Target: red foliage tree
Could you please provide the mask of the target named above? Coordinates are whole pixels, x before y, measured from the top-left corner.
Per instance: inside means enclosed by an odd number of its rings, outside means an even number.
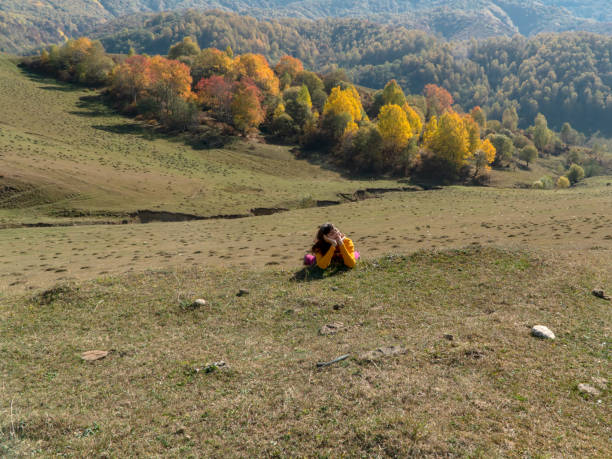
[[[232,91],[234,87],[234,83],[224,76],[214,75],[210,77],[201,79],[196,86],[195,90],[199,102],[206,107],[210,108],[214,113],[216,117],[223,121],[230,122],[232,118],[232,112],[231,107],[233,95]]]
[[[425,86],[424,92],[427,103],[428,118],[432,116],[438,116],[450,110],[454,101],[452,95],[445,89],[434,84],[429,84]]]

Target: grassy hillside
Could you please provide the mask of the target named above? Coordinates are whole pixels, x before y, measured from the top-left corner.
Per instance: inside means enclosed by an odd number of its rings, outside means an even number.
[[[364,187],[398,185],[393,182],[363,182],[346,179],[334,172],[295,158],[288,147],[262,144],[257,141],[233,141],[224,147],[210,148],[202,141],[158,134],[154,130],[117,115],[101,102],[98,92],[24,75],[7,56],[0,56],[0,103],[4,108],[0,114],[0,149],[4,165],[0,179],[0,224],[66,220],[72,216],[106,220],[122,220],[127,213],[142,209],[162,210],[208,216],[223,214],[243,214],[255,207],[299,207],[303,201],[337,199],[337,192],[350,193]]]
[[[596,268],[554,256],[542,257],[530,252],[478,249],[419,253],[406,257],[386,257],[362,265],[354,271],[308,282],[291,281],[291,272],[201,269],[150,272],[57,289],[42,296],[0,301],[0,333],[3,337],[0,364],[0,453],[10,456],[76,454],[80,456],[251,457],[317,456],[322,457],[606,457],[609,451],[610,423],[610,326],[609,304],[589,294],[594,285],[612,285],[610,258]],[[384,346],[403,346],[405,353],[368,362],[360,355]],[[544,323],[558,335],[554,343],[529,336],[529,327]],[[88,365],[78,355],[92,349],[112,351],[105,359]],[[325,324],[340,322],[343,328],[335,335],[321,336],[318,331]],[[578,392],[580,382],[598,386],[601,393],[595,398]],[[315,365],[349,353],[349,359],[318,371]],[[195,298],[204,297],[209,304],[193,311],[186,307]],[[249,295],[236,296],[238,289],[248,289]],[[226,367],[211,365],[224,360]]]

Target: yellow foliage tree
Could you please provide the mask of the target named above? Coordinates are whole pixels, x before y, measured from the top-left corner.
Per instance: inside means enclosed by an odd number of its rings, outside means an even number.
[[[378,118],[378,126],[383,142],[385,149],[396,151],[401,150],[407,146],[409,141],[413,136],[413,132],[410,124],[407,118],[406,113],[399,105],[391,104],[387,104],[381,108]]]
[[[356,134],[359,129],[358,125],[353,121],[352,121],[347,124],[347,125],[344,131],[343,136],[345,137],[351,135]]]
[[[438,127],[437,116],[432,116],[426,126],[423,136],[423,142],[425,146],[431,144],[436,133]]]
[[[414,135],[419,135],[423,129],[423,125],[422,120],[418,113],[407,103],[405,103],[402,108],[406,114],[407,119]]]
[[[470,137],[465,125],[464,120],[460,115],[453,111],[447,111],[440,116],[437,122],[437,126],[435,130],[431,129],[426,133],[426,141],[425,146],[435,154],[440,157],[445,159],[456,167],[457,170],[466,163],[466,160],[474,153],[470,151]]]
[[[333,88],[330,95],[327,99],[323,109],[323,115],[331,114],[336,115],[343,113],[349,113],[352,122],[361,121],[364,117],[364,112],[358,92],[351,86],[344,90],[339,85],[338,87]]]
[[[480,146],[481,141],[480,138],[480,128],[478,124],[471,115],[467,114],[463,116],[463,123],[468,135],[468,149],[470,154],[474,154]]]
[[[492,143],[491,143],[489,139],[485,139],[480,145],[479,149],[475,152],[474,156],[475,168],[474,176],[477,176],[482,170],[487,171],[491,169],[490,165],[494,162],[496,154],[496,150]]]

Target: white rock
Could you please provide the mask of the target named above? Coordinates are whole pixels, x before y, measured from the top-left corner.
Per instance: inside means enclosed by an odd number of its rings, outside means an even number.
[[[599,390],[589,384],[581,383],[582,384],[578,384],[578,390],[582,393],[583,393],[594,396],[598,396],[602,393]]]
[[[555,339],[555,335],[548,327],[541,325],[535,325],[531,330],[531,334],[535,337],[543,339],[549,339],[553,340]]]
[[[206,300],[202,299],[197,299],[193,302],[193,306],[196,307],[201,307],[206,305],[207,304]]]

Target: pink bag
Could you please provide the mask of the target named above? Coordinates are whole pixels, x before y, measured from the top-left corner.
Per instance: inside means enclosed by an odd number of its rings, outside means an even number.
[[[315,255],[311,254],[305,254],[304,259],[304,265],[307,266],[311,266],[315,264],[316,263],[316,259]],[[360,253],[357,251],[354,252],[354,257],[356,261],[360,259]]]

